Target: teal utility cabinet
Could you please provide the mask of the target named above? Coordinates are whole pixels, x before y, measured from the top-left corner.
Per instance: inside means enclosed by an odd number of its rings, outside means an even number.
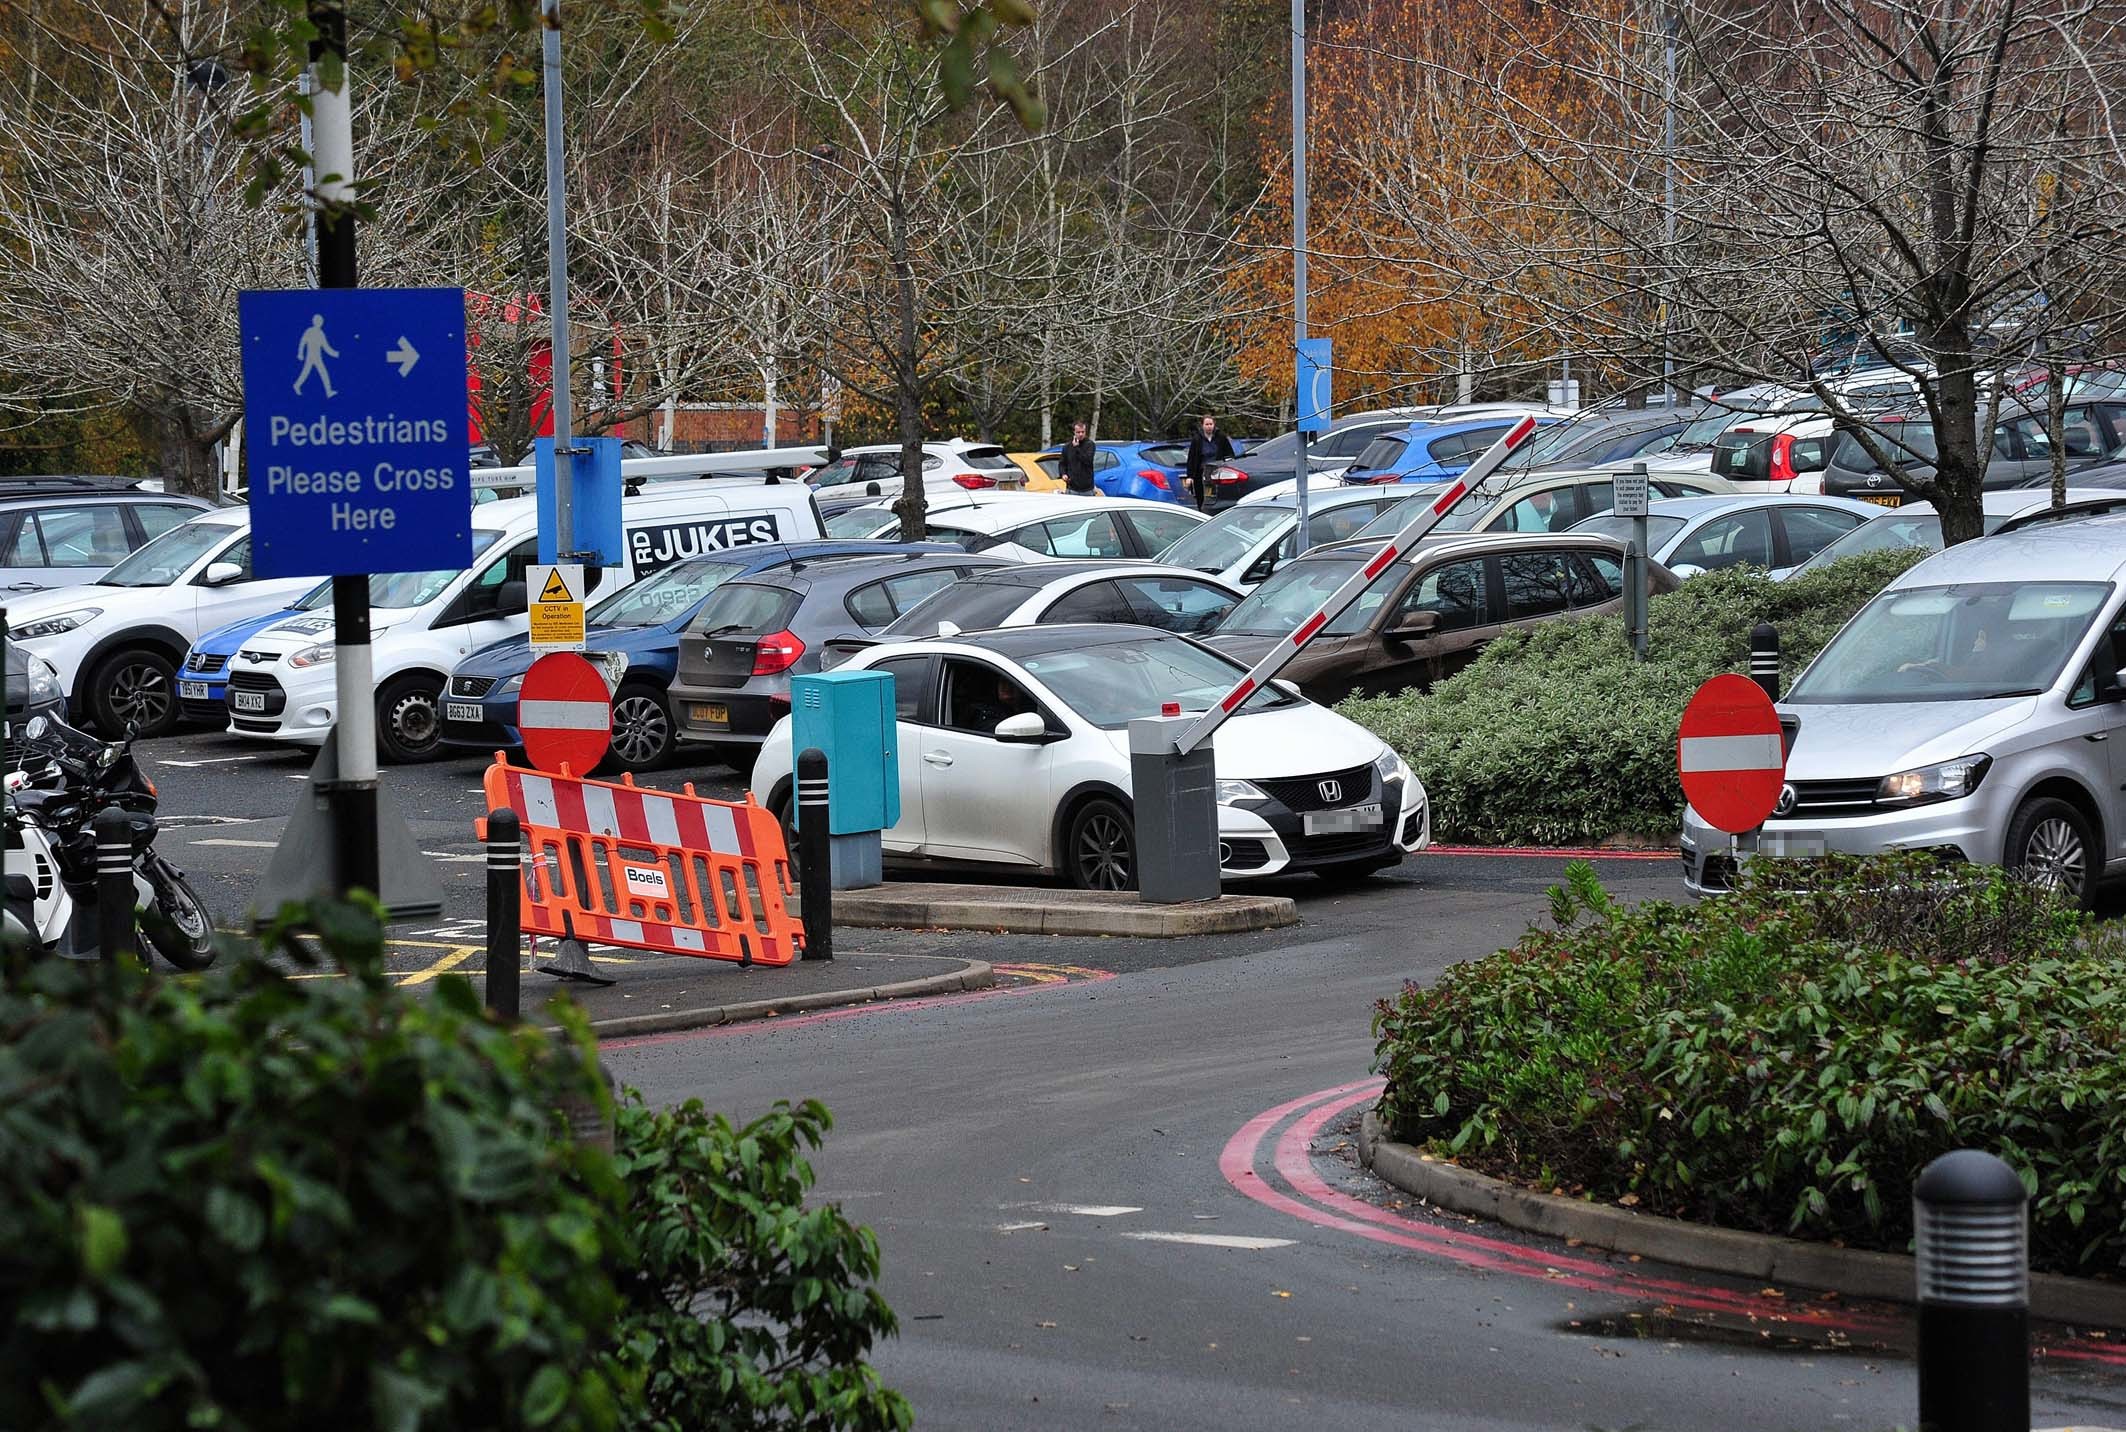
[[[856,670],[797,676],[791,682],[793,769],[797,755],[813,747],[826,754],[828,765],[828,819],[835,888],[844,889],[879,883],[882,877],[880,832],[897,823],[901,811],[893,675],[884,671]]]

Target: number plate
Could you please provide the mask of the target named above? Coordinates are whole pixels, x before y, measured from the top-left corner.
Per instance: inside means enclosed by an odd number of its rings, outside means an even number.
[[[1756,840],[1755,853],[1773,857],[1802,858],[1823,856],[1827,851],[1827,842],[1824,833],[1819,831],[1760,832]]]
[[[693,719],[703,723],[727,727],[729,723],[729,712],[726,704],[690,704],[690,711]]]
[[[196,681],[180,681],[179,686],[180,699],[203,701],[211,699],[211,693],[208,683]]]
[[[1328,834],[1349,833],[1383,828],[1384,824],[1383,805],[1375,803],[1338,810],[1303,813],[1303,832],[1309,836]]]
[[[1886,493],[1882,494],[1866,493],[1854,494],[1862,500],[1875,505],[1894,508],[1902,505],[1902,497],[1900,493]]]
[[[232,691],[229,698],[232,709],[240,711],[264,713],[266,706],[266,693],[251,691]]]
[[[446,703],[446,717],[447,721],[479,724],[484,721],[484,711],[481,703],[473,702],[450,701]]]

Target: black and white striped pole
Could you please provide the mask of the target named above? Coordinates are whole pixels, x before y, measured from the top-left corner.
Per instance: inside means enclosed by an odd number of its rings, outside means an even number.
[[[1780,695],[1780,640],[1776,629],[1771,623],[1761,622],[1753,627],[1750,637],[1749,675],[1764,691],[1768,698],[1776,702]]]
[[[101,955],[107,963],[135,955],[135,902],[129,822],[126,812],[109,806],[95,815],[92,825],[96,846],[98,942]]]
[[[1957,1150],[1935,1159],[1922,1171],[1914,1190],[1919,1318],[1918,1357],[1918,1419],[1921,1432],[2026,1432],[2030,1426],[2027,1197],[2021,1180],[2005,1161],[1979,1150]]]
[[[799,754],[797,762],[797,829],[801,917],[805,928],[804,960],[832,960],[832,894],[833,884],[829,805],[829,768],[825,752],[810,746]]]
[[[488,1009],[512,1021],[520,1016],[521,905],[524,879],[521,862],[521,822],[512,808],[504,807],[489,811],[486,822],[487,916],[485,998]]]

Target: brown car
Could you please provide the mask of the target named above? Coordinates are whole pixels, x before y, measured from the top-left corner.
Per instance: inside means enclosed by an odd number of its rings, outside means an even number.
[[[1355,692],[1373,694],[1427,687],[1467,665],[1487,641],[1509,629],[1593,613],[1608,614],[1622,611],[1623,546],[1615,540],[1586,534],[1463,534],[1425,539],[1383,572],[1351,606],[1324,627],[1280,674],[1313,700],[1331,703]],[[1300,627],[1379,547],[1368,540],[1320,548],[1285,565],[1232,611],[1209,639],[1210,645],[1250,665]],[[1653,592],[1673,591],[1679,579],[1657,563],[1651,565]]]

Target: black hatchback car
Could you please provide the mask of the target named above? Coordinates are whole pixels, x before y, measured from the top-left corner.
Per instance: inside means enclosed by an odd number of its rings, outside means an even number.
[[[831,639],[865,636],[884,628],[925,598],[972,573],[1008,564],[1002,559],[962,553],[913,553],[807,564],[727,582],[705,601],[679,643],[678,673],[669,692],[681,739],[722,749],[727,759],[742,760],[790,709],[790,678],[820,670],[826,645]]]

